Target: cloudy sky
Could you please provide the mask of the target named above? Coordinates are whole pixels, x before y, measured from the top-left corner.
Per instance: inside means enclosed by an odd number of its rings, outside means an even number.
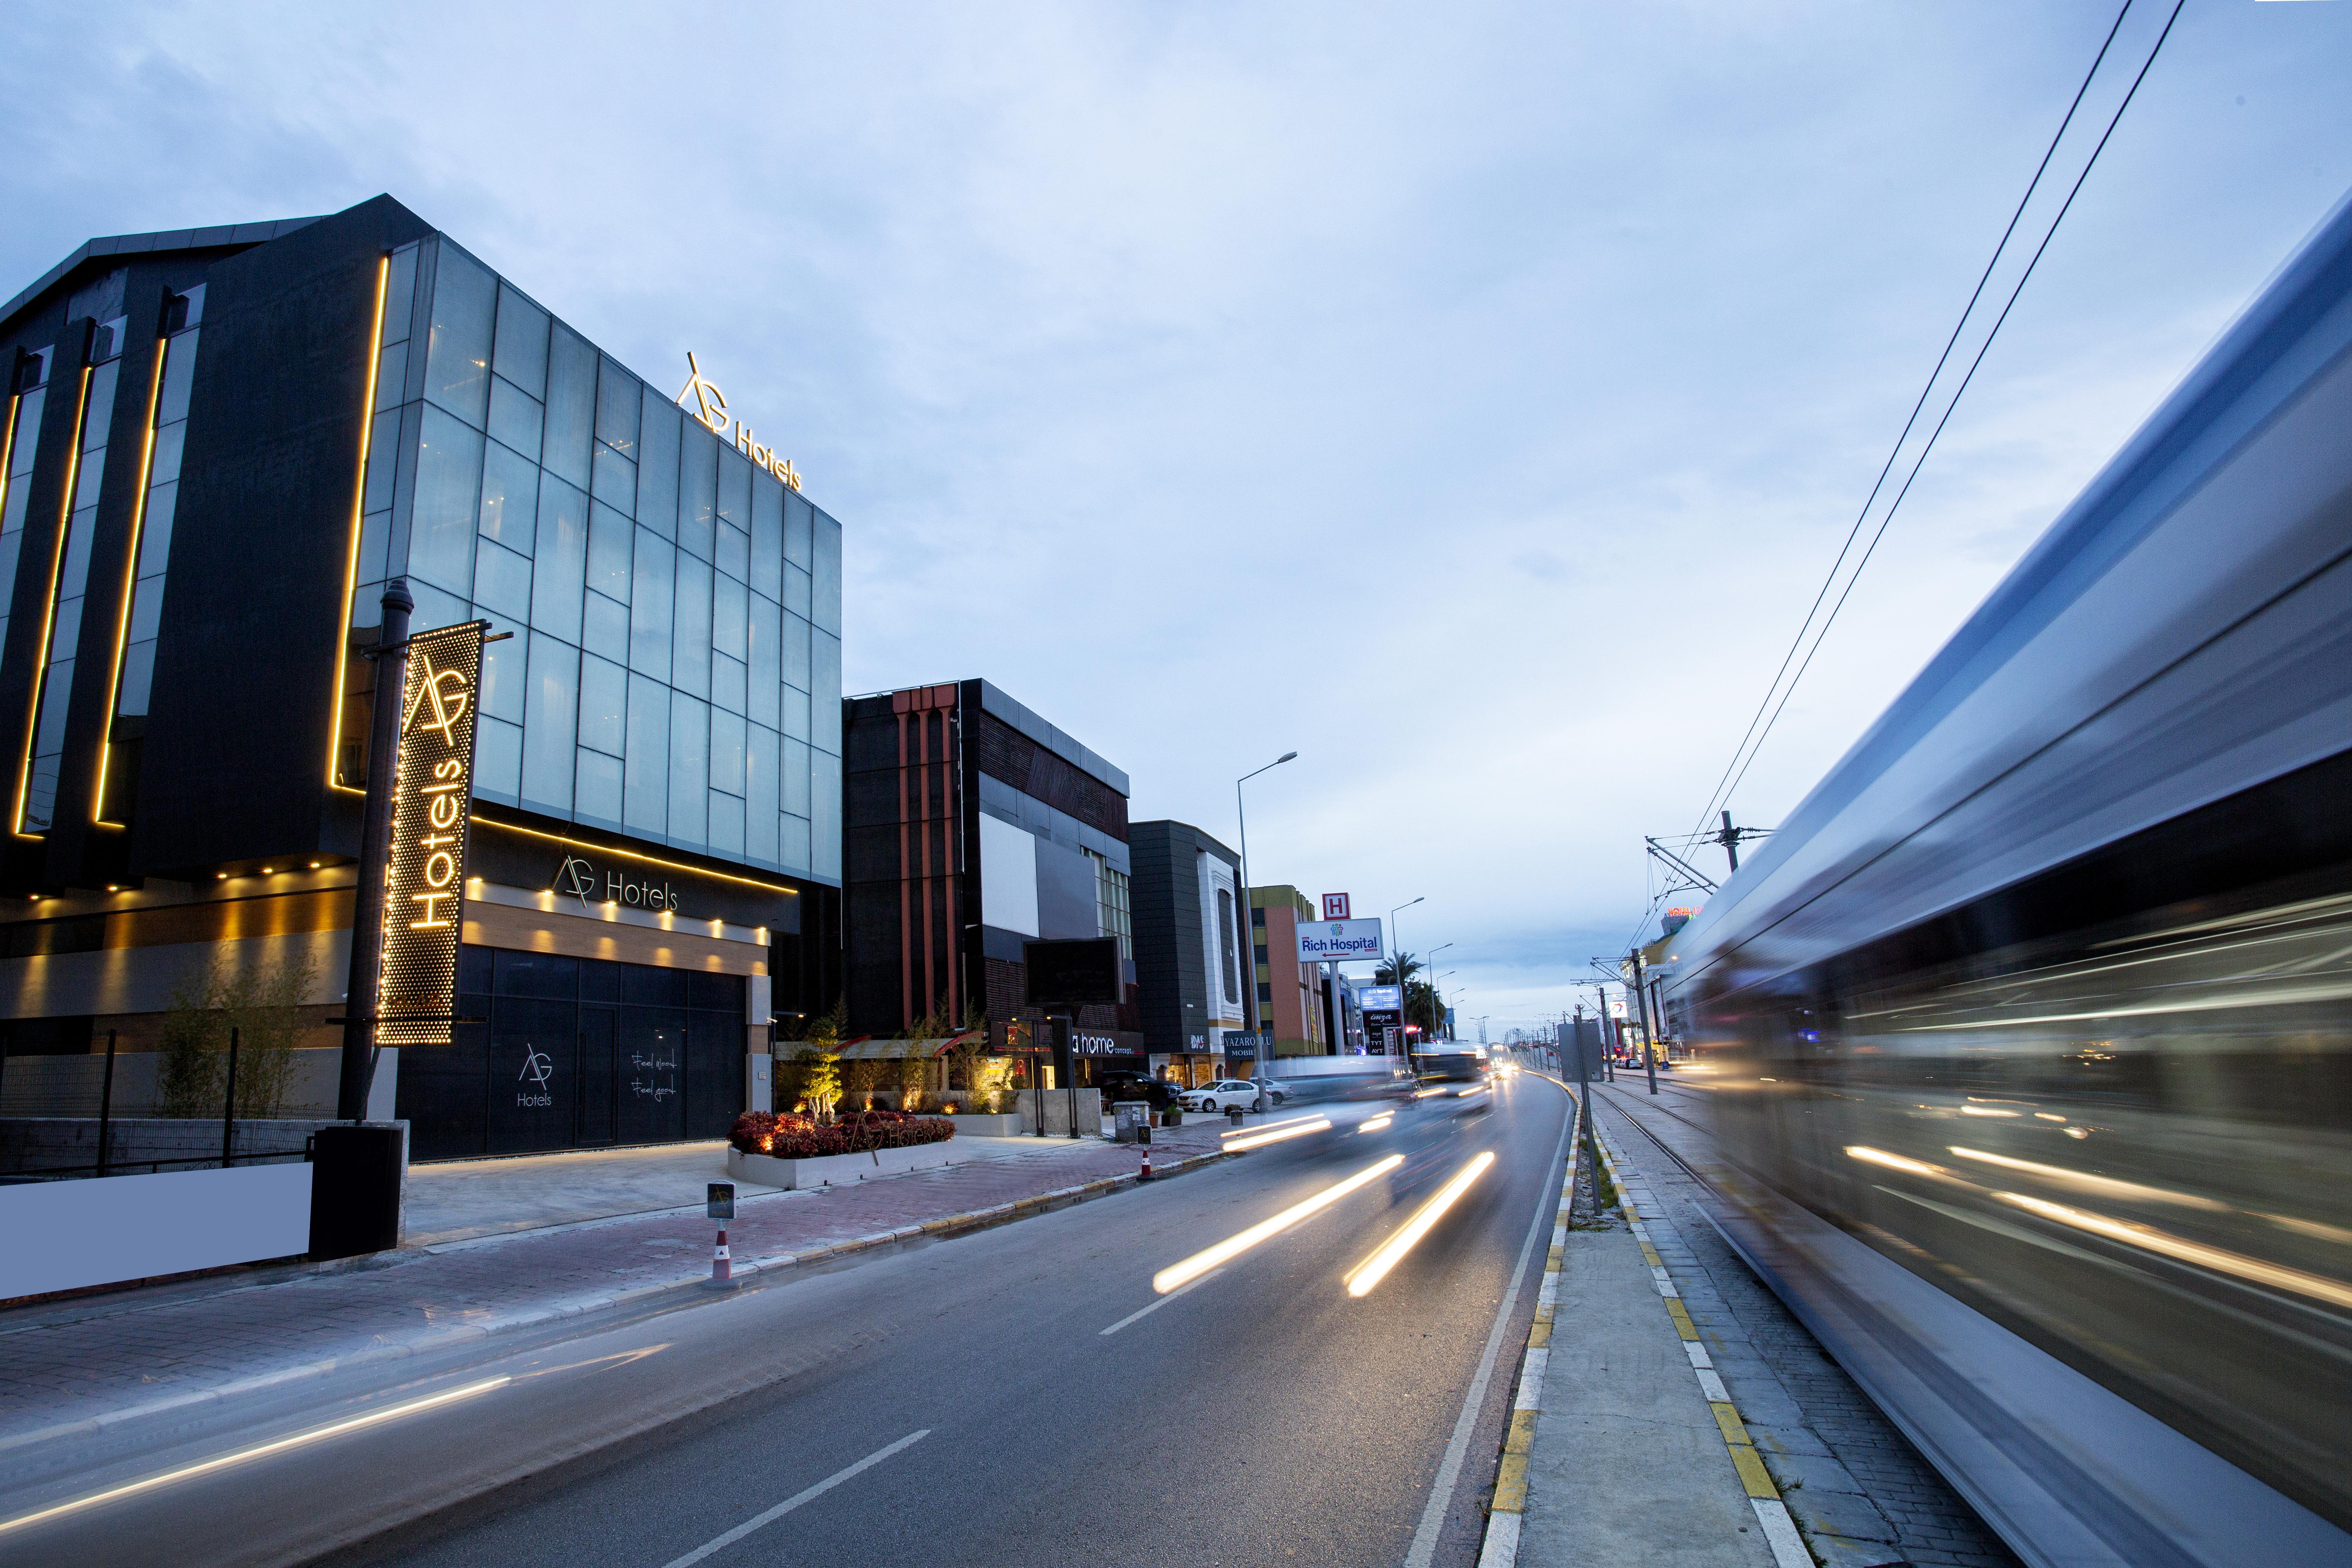
[[[1234,778],[1293,748],[1300,758],[1250,784],[1253,877],[1354,894],[1360,913],[1424,897],[1402,931],[1496,1032],[1563,1007],[1588,955],[1622,950],[1652,898],[1640,837],[1691,828],[2115,15],[2114,0],[1686,4],[852,6],[407,4],[397,7],[19,4],[0,68],[0,270],[12,292],[89,236],[330,211],[388,190],[654,380],[680,379],[688,348],[846,528],[849,689],[985,675],[1132,773],[1134,814],[1234,832]],[[2352,183],[2352,5],[2190,0],[1808,677],[1730,804],[1738,820],[1769,825],[1794,805]],[[2169,0],[2137,0],[2053,175],[2069,183],[2169,14]]]

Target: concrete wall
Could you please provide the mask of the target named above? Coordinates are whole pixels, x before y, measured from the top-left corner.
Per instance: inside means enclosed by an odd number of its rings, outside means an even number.
[[[60,1170],[92,1171],[97,1163],[99,1122],[95,1118],[0,1118],[0,1173],[28,1173]],[[152,1163],[219,1162],[226,1129],[220,1121],[138,1118],[110,1120],[107,1133],[109,1169],[129,1171]],[[331,1121],[320,1119],[243,1120],[234,1124],[233,1153],[238,1159],[274,1154],[300,1159],[310,1135]]]
[[[10,1057],[0,1075],[0,1117],[95,1117],[100,1114],[106,1060],[103,1054]],[[281,1116],[332,1119],[337,1110],[341,1051],[338,1049],[298,1049]],[[110,1115],[126,1119],[153,1114],[162,1055],[154,1052],[117,1052]],[[369,1108],[371,1120],[391,1120],[398,1058],[397,1048],[382,1051]]]

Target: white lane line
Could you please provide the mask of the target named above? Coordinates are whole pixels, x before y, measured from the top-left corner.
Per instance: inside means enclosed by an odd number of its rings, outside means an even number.
[[[877,1464],[906,1449],[929,1435],[929,1429],[920,1429],[861,1459],[765,1511],[666,1564],[664,1568],[688,1568],[789,1513]]]
[[[1220,1268],[1200,1276],[1099,1331],[1098,1337],[1109,1336],[1181,1296],[1218,1277],[1224,1270]]]
[[[1504,1292],[1478,1367],[1468,1388],[1421,1520],[1404,1560],[1404,1568],[1430,1568],[1442,1527],[1463,1467],[1486,1388],[1494,1372],[1502,1341],[1538,1241],[1544,1236],[1552,1212],[1548,1196],[1533,1216],[1509,1281]],[[1576,1121],[1572,1114],[1566,1119],[1551,1161],[1556,1163],[1565,1157]]]
[[[0,1532],[76,1511],[296,1447],[484,1394],[509,1384],[512,1379],[503,1375],[404,1403],[180,1468],[0,1522]]]

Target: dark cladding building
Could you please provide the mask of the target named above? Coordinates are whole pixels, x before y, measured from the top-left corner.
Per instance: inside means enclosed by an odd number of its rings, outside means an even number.
[[[1134,865],[1132,906],[1141,1020],[1150,1069],[1192,1082],[1257,1070],[1255,1058],[1227,1059],[1227,1035],[1244,1035],[1248,1028],[1238,900],[1239,858],[1232,849],[1192,825],[1161,819],[1135,824],[1129,833]]]
[[[1118,937],[1126,986],[1135,980],[1129,912],[1128,775],[985,680],[970,679],[849,699],[844,708],[848,1022],[854,1034],[898,1036],[928,1016],[957,1022],[982,1011],[1001,1041],[1005,1025],[1024,1013],[1025,941]],[[1079,1080],[1091,1081],[1097,1068],[1142,1067],[1131,1004],[1081,1010],[1076,1047]]]
[[[398,1062],[396,1101],[422,1157],[713,1136],[744,1103],[746,1051],[764,1053],[771,1017],[828,1006],[838,979],[840,531],[772,452],[642,380],[399,203],[382,196],[328,217],[90,241],[0,309],[0,724],[10,830],[0,837],[0,997],[11,1055],[153,1050],[174,995],[209,971],[309,973],[310,1045],[331,1045],[345,977],[383,584],[404,578],[419,630],[480,618],[494,635],[483,672],[457,1042]]]

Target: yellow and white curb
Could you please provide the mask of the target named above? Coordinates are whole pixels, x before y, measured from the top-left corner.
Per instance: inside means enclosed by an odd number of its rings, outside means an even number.
[[[1575,1112],[1578,1126],[1571,1131],[1571,1153],[1508,1423],[1493,1499],[1477,1568],[1515,1568],[1528,1489],[1528,1467],[1540,1405],[1574,1189],[1577,1150],[1581,1143],[1583,1108],[1580,1102]]]
[[[1677,1288],[1648,1235],[1649,1225],[1636,1210],[1631,1191],[1604,1146],[1600,1157],[1620,1196],[1620,1207],[1639,1243],[1661,1297],[1683,1345],[1779,1568],[1815,1568],[1815,1563],[1706,1349]]]

